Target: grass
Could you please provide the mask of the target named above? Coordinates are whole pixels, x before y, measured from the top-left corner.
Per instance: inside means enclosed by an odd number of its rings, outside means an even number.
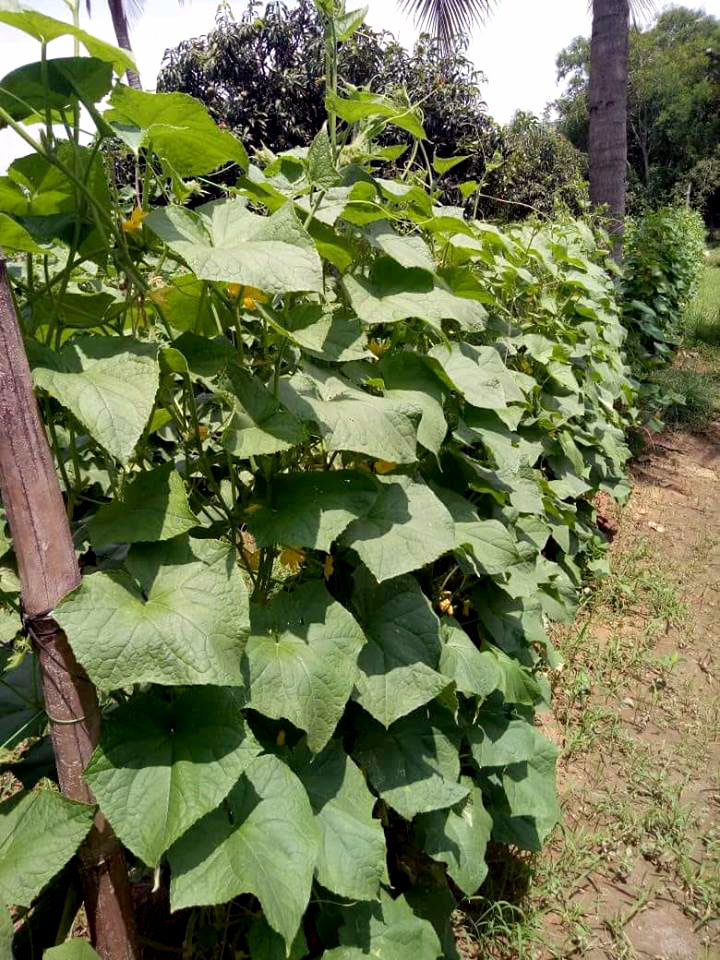
[[[687,343],[720,346],[720,247],[707,251],[706,265],[702,276],[698,292],[687,311],[685,319],[685,335]]]

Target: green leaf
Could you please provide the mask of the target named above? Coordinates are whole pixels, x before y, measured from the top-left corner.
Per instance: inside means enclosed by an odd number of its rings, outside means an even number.
[[[149,147],[181,177],[208,173],[229,162],[237,163],[244,171],[248,166],[248,157],[242,142],[228,131],[220,129],[200,101],[184,93],[149,93],[119,84],[114,90],[110,100],[111,108],[104,117],[113,127],[118,135],[136,151],[140,145]]]
[[[14,928],[13,920],[8,909],[4,905],[0,905],[0,960],[14,960],[13,946]]]
[[[536,552],[532,545],[518,542],[510,527],[495,519],[480,519],[473,505],[463,497],[451,491],[440,488],[434,488],[437,495],[449,511],[454,521],[456,538],[456,548],[467,551],[467,558],[477,576],[502,574],[534,557]]]
[[[243,685],[241,655],[249,626],[247,591],[236,562],[234,549],[218,541],[180,538],[156,544],[138,544],[131,548],[124,571],[98,572],[84,578],[80,586],[56,607],[55,617],[67,635],[74,652],[98,688],[109,690],[135,683]]]
[[[482,790],[472,786],[467,798],[451,809],[422,814],[417,818],[416,827],[422,848],[431,857],[447,864],[448,874],[468,897],[474,895],[488,874],[488,868],[485,859],[487,844],[490,839],[493,821],[483,805]]]
[[[27,655],[20,665],[3,673],[0,685],[0,747],[11,750],[26,738],[41,735],[46,723],[44,703],[39,674],[34,655]],[[13,637],[21,626],[18,616]]]
[[[467,401],[475,406],[487,409],[504,409],[508,403],[523,400],[524,396],[521,390],[517,387],[512,374],[504,364],[500,355],[493,347],[474,347],[465,343],[454,343],[448,346],[442,344],[432,348],[429,355],[439,362],[458,391]]]
[[[468,734],[473,756],[479,767],[493,767],[513,764],[530,760],[549,743],[532,724],[525,720],[508,718],[505,714],[487,711],[479,714],[475,724]]]
[[[284,474],[276,477],[270,485],[267,505],[247,517],[247,524],[258,545],[263,547],[277,544],[306,547],[327,551],[351,521],[366,514],[376,500],[381,489],[373,476],[362,471],[341,470],[335,471]]]
[[[370,325],[391,324],[410,319],[417,318],[440,331],[442,320],[455,320],[462,329],[477,331],[483,329],[486,313],[482,305],[476,301],[456,296],[424,269],[406,269],[388,257],[381,257],[374,261],[369,277],[355,276],[345,276],[342,282],[351,306],[361,320]]]
[[[323,291],[323,271],[321,262],[312,239],[299,221],[291,203],[287,203],[268,218],[249,212],[244,199],[209,202],[192,211],[176,206],[154,209],[144,223],[163,240],[172,251],[182,258],[198,279],[229,282],[251,286],[272,294],[279,294],[296,291]]]
[[[314,752],[322,750],[332,736],[352,692],[357,673],[357,657],[365,641],[363,632],[349,612],[332,598],[321,582],[307,582],[290,593],[280,593],[265,605],[256,604],[251,607],[251,635],[247,643],[245,668],[250,706],[264,715],[277,719],[284,718],[307,732],[309,748]]]
[[[339,935],[342,946],[324,952],[322,960],[359,960],[370,957],[380,960],[435,960],[443,954],[440,941],[431,923],[415,914],[403,896],[393,900],[384,890],[379,903],[361,903],[343,908],[343,923]]]
[[[498,688],[501,682],[500,669],[493,653],[488,650],[480,651],[465,631],[456,622],[449,618],[442,618],[440,632],[443,645],[440,657],[439,667],[442,674],[455,682],[456,688],[461,694],[485,698]]]
[[[387,871],[385,837],[381,822],[372,816],[375,799],[370,792],[360,771],[346,753],[340,741],[331,741],[319,756],[314,756],[303,746],[296,748],[291,763],[308,794],[320,833],[320,851],[316,868],[317,879],[327,889],[348,899],[375,900],[378,896],[381,883],[390,883]]]
[[[47,16],[29,7],[22,6],[14,0],[0,0],[0,23],[4,23],[22,31],[40,41],[46,43],[63,36],[77,37],[91,56],[112,63],[116,73],[121,74],[130,69],[136,69],[133,59],[128,53],[98,39],[82,30],[71,25]]]
[[[369,718],[361,729],[354,752],[354,757],[381,798],[401,816],[411,821],[415,815],[453,806],[468,796],[469,787],[460,783],[459,739],[449,736],[429,718],[426,709],[422,709],[397,721],[387,730]]]
[[[398,234],[391,225],[384,221],[378,221],[366,227],[365,233],[373,247],[378,249],[405,268],[417,268],[433,273],[436,268],[429,248],[421,236],[416,234]]]
[[[326,126],[323,126],[311,143],[307,153],[308,180],[320,189],[327,190],[340,183],[340,178],[335,165]]]
[[[361,672],[356,681],[359,703],[386,728],[396,720],[439,695],[448,685],[448,679],[438,672],[441,644],[438,619],[414,578],[406,576],[377,587],[368,576],[359,576],[353,600],[368,641],[357,662]]]
[[[341,542],[355,551],[380,583],[384,581],[422,567],[455,547],[455,531],[452,517],[428,486],[404,476],[378,477],[384,489],[367,515],[353,522],[342,535]]]
[[[363,91],[354,91],[351,97],[344,99],[331,93],[326,96],[326,107],[328,111],[336,113],[339,118],[350,124],[354,124],[363,119],[370,118],[381,119],[408,132],[417,139],[424,140],[427,136],[414,108],[400,106],[382,95]]]
[[[14,796],[0,806],[0,903],[29,907],[36,896],[72,857],[90,829],[94,816],[94,807],[72,801],[52,789],[42,789],[33,792]]]
[[[68,941],[60,945],[45,950],[43,954],[43,960],[99,960],[98,954],[95,952],[87,941],[77,939]]]
[[[32,343],[29,352],[35,385],[51,395],[83,424],[94,439],[124,465],[129,462],[152,411],[159,380],[159,369],[156,358],[157,349],[154,345],[140,342],[131,337],[82,336],[70,340],[58,354]]]
[[[336,38],[338,42],[343,43],[347,41],[363,24],[367,16],[369,7],[365,6],[342,14],[335,18],[335,22]]]
[[[46,251],[36,243],[26,229],[4,213],[0,213],[0,246],[8,251],[32,253],[46,253]]]
[[[529,706],[534,706],[543,700],[543,694],[539,684],[528,670],[516,660],[510,657],[498,648],[491,647],[491,651],[496,660],[500,673],[500,680],[498,688],[502,693],[506,703],[511,704],[516,703]]]
[[[73,57],[47,60],[44,67],[42,63],[29,63],[14,70],[0,80],[0,106],[14,119],[20,121],[47,109],[60,110],[69,108],[75,99],[92,104],[101,100],[112,89],[112,65],[99,59]],[[48,78],[45,82],[44,70]]]
[[[275,319],[280,321],[283,330],[298,346],[311,355],[327,361],[341,362],[369,358],[370,354],[367,348],[365,331],[361,323],[351,312],[343,310],[328,312],[321,304],[300,304],[288,314],[280,314]]]
[[[289,449],[305,439],[306,433],[300,421],[284,407],[268,389],[255,377],[239,367],[232,367],[227,372],[230,386],[234,395],[233,413],[222,437],[223,446],[231,455],[246,459],[251,456],[274,453]]]
[[[260,749],[253,736],[245,731],[238,694],[230,689],[200,687],[171,698],[156,692],[135,696],[112,712],[104,721],[100,745],[95,751],[85,772],[85,778],[118,837],[133,853],[150,866],[157,865],[165,851],[194,823],[221,803]]]
[[[445,158],[441,158],[436,153],[433,159],[432,164],[434,171],[440,175],[448,172],[456,166],[465,161],[471,158],[469,155],[462,155]]]
[[[317,424],[328,451],[352,451],[396,463],[414,463],[417,458],[416,426],[411,416],[386,399],[373,396],[357,388],[342,378],[313,368],[314,376],[299,372],[289,379],[280,380],[279,395],[296,416]]]
[[[191,906],[223,903],[243,893],[251,893],[258,897],[269,925],[283,937],[289,950],[297,932],[310,895],[313,872],[319,848],[318,831],[307,795],[298,778],[276,756],[266,755],[253,760],[221,808],[202,819],[172,847],[168,855],[172,874],[170,893],[172,911]]]
[[[101,326],[106,320],[106,316],[111,305],[116,302],[114,297],[108,293],[103,292],[92,294],[66,292],[60,297],[57,292],[54,296],[45,296],[32,303],[33,318],[36,325],[53,321],[65,327],[85,329]]]
[[[421,417],[418,429],[418,442],[438,456],[448,428],[443,409],[444,390],[438,377],[427,358],[415,352],[407,351],[384,356],[378,365],[378,369],[385,384],[385,397],[398,404],[406,403],[420,409]]]
[[[508,765],[492,773],[489,779],[487,790],[487,808],[493,819],[493,839],[497,842],[515,845],[521,849],[537,851],[555,826],[561,819],[561,813],[557,798],[555,779],[555,767],[558,754],[558,749],[537,732],[534,754],[527,760]]]
[[[123,499],[101,506],[89,524],[90,539],[94,545],[101,546],[111,543],[129,543],[166,540],[187,532],[199,523],[190,508],[182,478],[177,472],[175,464],[171,461],[162,466],[137,474],[125,489]]]

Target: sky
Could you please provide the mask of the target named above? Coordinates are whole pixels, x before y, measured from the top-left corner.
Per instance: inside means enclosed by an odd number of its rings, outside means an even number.
[[[559,92],[555,76],[555,57],[577,35],[590,35],[589,0],[499,0],[487,22],[473,30],[467,55],[488,78],[482,89],[490,112],[499,122],[508,122],[517,109],[542,114],[547,103],[556,98]],[[165,49],[175,46],[182,40],[205,33],[213,28],[219,0],[185,0],[183,7],[175,0],[146,0],[144,13],[132,25],[132,41],[137,63],[145,89],[153,89]],[[390,30],[405,46],[411,46],[417,33],[411,17],[401,12],[398,0],[363,0],[369,5],[368,22],[373,28]],[[25,63],[39,59],[39,48],[34,40],[8,27],[0,24],[0,61],[3,74]],[[93,0],[93,16],[89,19],[83,5],[81,26],[97,36],[114,43],[114,35],[105,0]],[[28,151],[11,131],[0,131],[0,171],[4,171],[14,157]],[[23,0],[29,5],[59,19],[69,20],[69,12],[63,0]],[[720,17],[720,0],[688,0],[688,4]],[[49,46],[49,56],[72,55],[71,43],[62,37]],[[229,0],[231,9],[238,18],[245,7],[245,0]],[[658,0],[657,8],[673,5],[667,0]],[[348,0],[349,9],[356,5],[354,0]]]

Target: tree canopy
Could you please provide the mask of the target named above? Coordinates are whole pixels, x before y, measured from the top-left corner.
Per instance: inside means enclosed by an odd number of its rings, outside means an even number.
[[[478,210],[503,220],[523,218],[531,208],[550,213],[557,197],[577,213],[584,197],[584,161],[565,138],[536,118],[520,117],[508,127],[500,127],[489,115],[480,89],[484,76],[466,56],[462,45],[448,54],[441,40],[422,34],[412,53],[404,49],[388,31],[375,31],[365,25],[339,47],[339,73],[350,87],[364,87],[420,107],[426,134],[427,168],[434,157],[467,156],[443,176],[444,200],[461,205],[476,188],[460,190],[462,184],[481,185]],[[264,8],[252,1],[240,19],[233,19],[227,8],[220,9],[215,29],[207,35],[186,41],[165,53],[157,90],[186,92],[203,101],[216,121],[240,136],[248,148],[282,151],[307,143],[319,130],[325,118],[323,28],[312,0],[301,0],[291,7],[273,1]],[[380,141],[388,146],[404,139],[409,146],[413,137],[396,130]],[[404,156],[395,161],[402,166],[408,158]]]
[[[677,200],[688,200],[712,223],[720,222],[720,73],[717,66],[720,49],[720,20],[701,11],[679,7],[660,14],[648,29],[631,31],[628,112],[628,159],[630,167],[631,207],[655,206]],[[558,77],[567,81],[566,92],[553,105],[559,115],[559,130],[580,150],[587,151],[588,111],[589,40],[578,37],[557,58]]]

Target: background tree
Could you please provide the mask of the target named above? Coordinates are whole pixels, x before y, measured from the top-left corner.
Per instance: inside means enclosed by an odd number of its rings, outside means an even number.
[[[707,52],[720,48],[720,19],[686,8],[676,8],[663,13],[646,30],[632,30],[630,37],[627,132],[631,208],[654,207],[680,199],[699,209],[709,224],[717,223],[720,218],[720,79]],[[588,147],[589,44],[586,39],[578,38],[557,56],[558,78],[567,80],[567,92],[553,105],[559,116],[559,128],[578,149],[585,151]]]
[[[464,203],[460,184],[483,183],[478,209],[482,214],[508,220],[528,215],[528,205],[550,213],[556,194],[578,213],[584,196],[584,161],[576,150],[546,123],[524,121],[502,128],[489,117],[480,86],[485,78],[466,57],[462,46],[447,52],[441,41],[423,33],[412,52],[407,51],[388,33],[364,27],[339,48],[339,74],[351,82],[420,105],[431,148],[440,158],[463,154],[469,158],[446,174],[441,181],[447,202]],[[250,4],[240,20],[234,20],[226,10],[219,14],[215,30],[205,36],[185,41],[165,54],[157,90],[186,92],[205,102],[214,118],[240,136],[248,148],[269,148],[276,152],[307,144],[324,122],[324,45],[322,25],[312,0],[302,0],[293,7],[270,2],[263,11],[258,3]],[[396,128],[382,139],[385,146],[411,139]],[[226,182],[234,182],[236,171],[225,171]]]

